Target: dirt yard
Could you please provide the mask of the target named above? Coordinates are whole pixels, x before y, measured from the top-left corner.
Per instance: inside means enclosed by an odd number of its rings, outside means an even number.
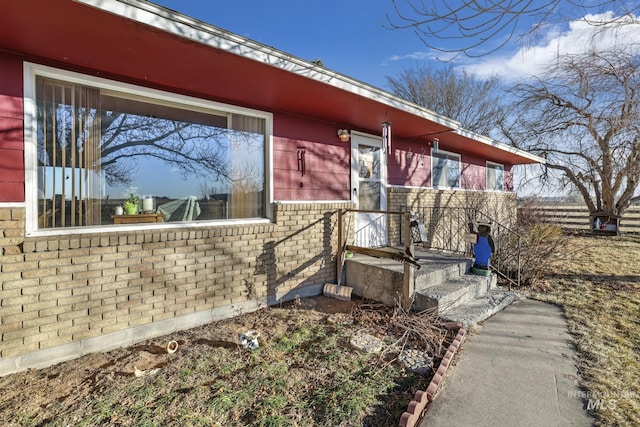
[[[395,425],[416,390],[426,388],[432,374],[419,375],[401,368],[396,357],[403,348],[424,348],[423,337],[411,333],[412,325],[394,325],[394,312],[388,308],[373,306],[363,309],[362,301],[346,302],[321,296],[295,302],[283,307],[265,309],[109,352],[93,354],[44,369],[32,370],[0,378],[0,426],[153,425]],[[365,331],[384,340],[385,349],[381,354],[367,355],[349,348],[348,339],[356,331]],[[258,349],[250,350],[240,344],[239,336],[253,330],[258,334]],[[442,351],[446,351],[445,343],[440,341]]]

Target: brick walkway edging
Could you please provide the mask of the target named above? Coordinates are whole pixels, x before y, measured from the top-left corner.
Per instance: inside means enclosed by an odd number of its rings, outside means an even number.
[[[400,418],[399,427],[415,427],[420,420],[423,413],[429,404],[434,398],[448,368],[455,354],[466,337],[467,332],[464,327],[460,327],[454,341],[451,343],[441,361],[439,366],[430,383],[426,391],[420,390],[416,392],[413,400],[408,405],[407,409]]]

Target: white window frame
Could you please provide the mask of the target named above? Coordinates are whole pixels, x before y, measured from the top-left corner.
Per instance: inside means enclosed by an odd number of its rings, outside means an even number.
[[[492,191],[504,191],[505,187],[504,182],[505,169],[504,164],[496,163],[497,162],[486,161],[486,165],[485,170],[486,168],[485,181],[485,189]],[[493,188],[489,187],[489,175],[492,170],[494,174],[498,169],[496,168],[500,168],[502,172],[502,179],[500,183],[500,188],[496,188],[497,186]],[[497,183],[497,175],[496,177],[496,185]]]
[[[25,225],[26,235],[62,235],[135,230],[143,228],[165,228],[196,227],[216,225],[244,223],[268,223],[273,217],[273,113],[230,105],[202,99],[115,81],[24,61],[23,68],[24,97],[25,208],[26,212]],[[181,105],[218,114],[221,112],[247,115],[265,119],[266,126],[265,135],[265,180],[266,218],[256,219],[229,219],[181,223],[177,222],[166,223],[120,225],[108,225],[38,230],[37,182],[37,127],[36,76],[40,76],[124,93],[153,100],[159,103],[168,103],[172,105]]]
[[[436,152],[432,147],[431,152],[431,188],[452,189],[457,189],[461,188],[462,176],[462,172],[461,155],[457,153],[447,151],[439,149]],[[437,154],[442,154],[447,156],[454,157],[457,162],[458,168],[458,183],[456,187],[446,186],[434,185],[434,178],[435,162]],[[453,159],[446,159],[449,160],[455,160]]]

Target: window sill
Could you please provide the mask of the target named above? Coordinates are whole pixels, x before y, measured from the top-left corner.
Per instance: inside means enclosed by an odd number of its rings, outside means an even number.
[[[118,233],[130,231],[163,230],[172,229],[176,230],[185,229],[230,227],[248,225],[254,225],[269,224],[273,222],[269,219],[265,218],[249,218],[245,219],[234,219],[182,222],[150,222],[144,223],[140,222],[115,224],[90,227],[73,227],[50,229],[41,229],[25,234],[25,237],[68,236],[75,235]]]
[[[159,223],[163,222],[163,215],[154,213],[148,214],[141,213],[143,214],[127,215],[115,215],[111,216],[114,224],[120,224],[143,223]]]

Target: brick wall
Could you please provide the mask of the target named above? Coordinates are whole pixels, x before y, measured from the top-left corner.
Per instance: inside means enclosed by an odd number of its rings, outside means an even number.
[[[446,228],[455,228],[457,233],[462,233],[468,231],[468,225],[465,218],[455,211],[460,211],[464,208],[474,208],[485,214],[493,220],[508,227],[517,219],[517,207],[516,194],[509,192],[492,192],[461,190],[440,190],[399,187],[389,187],[388,192],[388,206],[391,211],[408,210],[418,212],[423,208],[432,207],[440,207],[447,217],[439,219],[438,224],[425,224],[430,238],[433,238],[440,234],[429,229],[446,223]],[[401,242],[400,223],[401,219],[399,215],[391,215],[389,219],[389,242]],[[439,239],[451,240],[451,230]],[[447,247],[442,244],[450,242],[431,242],[440,247]]]
[[[25,221],[24,223],[25,213],[24,208],[0,208],[0,256],[17,255],[22,252],[22,246],[24,239]]]
[[[205,323],[223,317],[301,296],[320,294],[324,283],[335,281],[336,211],[348,204],[275,204],[273,223],[246,225],[224,225],[209,227],[151,229],[128,232],[111,232],[80,235],[24,237],[24,208],[0,208],[0,375],[32,367],[43,366],[90,352],[108,349]]]
[[[399,208],[401,206],[407,206],[410,210],[422,206],[461,207],[468,207],[475,208],[488,212],[500,212],[505,209],[512,210],[516,208],[516,193],[508,192],[492,192],[465,190],[442,190],[421,188],[399,187],[390,187],[388,190],[388,204],[390,210]]]

